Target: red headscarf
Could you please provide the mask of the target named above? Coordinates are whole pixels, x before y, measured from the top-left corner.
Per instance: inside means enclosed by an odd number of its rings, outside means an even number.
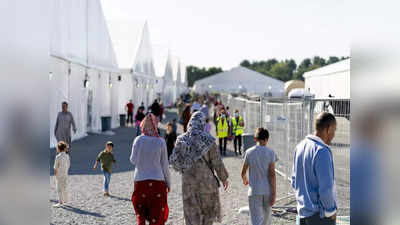
[[[158,120],[152,113],[148,113],[150,114],[147,114],[140,124],[140,128],[142,133],[147,136],[159,137],[158,130],[157,131]]]

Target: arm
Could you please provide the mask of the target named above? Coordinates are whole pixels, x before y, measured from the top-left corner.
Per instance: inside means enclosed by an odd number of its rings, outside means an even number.
[[[57,156],[54,163],[54,169],[53,167],[54,171],[54,175],[56,176],[57,174],[57,170],[59,167],[59,159],[58,161]]]
[[[95,172],[98,165],[98,162],[100,162],[102,156],[102,152],[100,153],[99,154],[96,159],[95,163],[93,167],[93,169]]]
[[[171,187],[171,184],[169,168],[169,164],[167,150],[165,141],[162,141],[161,153],[161,157],[160,159],[163,172],[165,180],[166,183],[168,188],[168,193]]]
[[[135,138],[134,142],[133,142],[131,154],[130,158],[130,162],[134,165],[136,165],[135,161],[136,161],[137,156],[138,146],[139,145],[137,140],[139,139],[137,138]]]
[[[117,168],[117,161],[115,159],[114,155],[112,153],[112,157],[115,168]]]
[[[291,186],[294,190],[296,187],[295,181],[296,175],[296,149],[294,153],[294,154],[292,170],[291,181]]]
[[[72,114],[73,113],[70,113],[72,126],[73,128],[74,133],[76,133],[77,130],[76,127],[74,120],[74,118]]]
[[[325,212],[325,217],[333,217],[336,213],[336,202],[333,189],[334,189],[334,177],[333,164],[331,156],[329,150],[323,149],[318,151],[317,155],[315,156],[314,169],[318,181],[319,187],[318,191],[319,193],[319,199],[321,203],[322,207]]]
[[[227,178],[228,180],[229,175],[217,150],[217,147],[215,143],[214,143],[209,152],[208,152],[212,167],[216,172],[219,179],[223,182],[225,190],[227,189],[228,183]]]
[[[58,113],[57,116],[54,130],[54,135],[56,136],[57,131],[58,127],[59,115]]]
[[[242,180],[244,185],[248,185],[247,173],[248,168],[248,164],[245,163],[247,162],[244,162],[242,167],[241,174]]]
[[[270,199],[270,206],[273,206],[275,202],[276,198],[276,181],[275,166],[275,162],[272,162],[269,167],[269,172],[268,174],[270,185],[271,194]]]

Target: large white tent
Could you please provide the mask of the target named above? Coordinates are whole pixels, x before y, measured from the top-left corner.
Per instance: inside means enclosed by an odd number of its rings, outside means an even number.
[[[174,84],[173,75],[172,58],[170,52],[168,52],[168,56],[166,64],[165,71],[163,78],[162,90],[162,100],[165,106],[169,106],[173,104],[175,99],[174,98],[175,82]]]
[[[232,69],[228,71],[219,73],[209,77],[199,80],[194,83],[194,91],[199,93],[210,92],[219,92],[234,93],[245,92],[249,94],[255,94],[259,95],[270,94],[275,97],[284,95],[284,82],[249,69],[240,66]]]
[[[111,126],[114,127],[118,126],[118,114],[116,104],[118,104],[118,96],[117,81],[119,71],[110,37],[101,6],[100,1],[96,0],[52,0],[52,26],[50,50],[50,60],[51,64],[50,79],[51,86],[50,103],[50,146],[55,146],[56,142],[54,135],[54,128],[57,114],[61,109],[61,102],[66,101],[69,103],[69,109],[74,116],[77,127],[77,133],[71,138],[74,140],[85,136],[88,131],[98,132],[101,128],[101,116],[111,116]]]
[[[303,76],[305,79],[305,89],[307,90],[317,98],[329,98],[329,96],[336,98],[345,99],[350,99],[350,59],[346,59],[311,71],[304,73]]]

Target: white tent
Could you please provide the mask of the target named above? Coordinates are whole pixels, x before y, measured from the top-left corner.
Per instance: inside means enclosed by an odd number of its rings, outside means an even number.
[[[66,101],[69,103],[69,110],[74,116],[78,131],[72,138],[74,140],[82,137],[86,135],[87,131],[100,131],[101,127],[101,116],[111,116],[112,127],[118,126],[118,116],[114,107],[118,100],[118,93],[117,89],[112,87],[116,82],[119,70],[116,61],[115,55],[108,30],[105,21],[100,1],[96,0],[52,0],[52,26],[50,50],[51,62],[50,81],[51,85],[50,104],[50,147],[55,146],[56,142],[54,135],[54,128],[57,114],[61,109],[61,102]]]
[[[233,93],[246,92],[249,94],[255,94],[262,95],[270,93],[275,97],[284,95],[284,82],[249,69],[240,66],[232,69],[228,71],[219,73],[209,77],[199,80],[194,83],[194,91],[200,93],[216,91],[221,92]]]
[[[305,79],[305,89],[315,95],[315,98],[329,98],[330,95],[335,98],[350,99],[350,59],[346,59],[311,71],[304,73],[303,76]]]
[[[173,78],[173,71],[172,64],[172,60],[170,52],[168,52],[168,56],[166,64],[165,71],[163,78],[162,91],[162,100],[165,106],[169,106],[173,104],[175,100],[174,97],[174,92],[175,86]]]

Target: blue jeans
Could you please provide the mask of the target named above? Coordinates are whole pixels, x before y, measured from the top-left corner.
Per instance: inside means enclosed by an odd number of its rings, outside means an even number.
[[[104,190],[105,192],[109,192],[109,185],[111,177],[111,173],[110,173],[105,170],[103,171],[104,175]]]

